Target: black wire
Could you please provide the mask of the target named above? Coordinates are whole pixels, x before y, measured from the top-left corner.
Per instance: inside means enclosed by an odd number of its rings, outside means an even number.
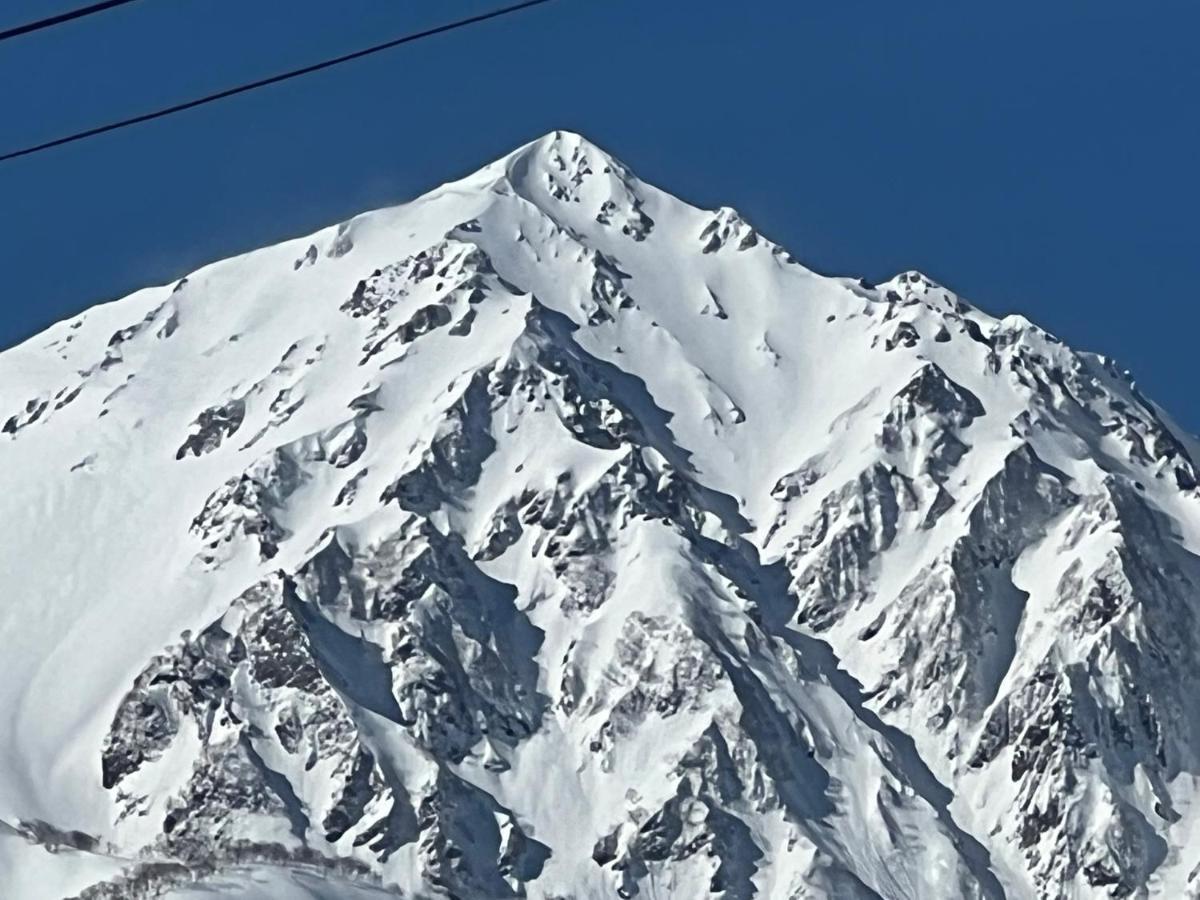
[[[0,163],[133,125],[157,119],[253,90],[309,74],[384,51],[404,44],[551,2],[551,0],[526,0],[520,3],[456,21],[394,39],[374,46],[224,90],[202,97],[150,112],[0,155]]]
[[[10,28],[0,32],[0,41],[6,40],[54,26],[70,21],[131,3],[137,0],[105,0],[85,7],[63,13],[41,20]]]

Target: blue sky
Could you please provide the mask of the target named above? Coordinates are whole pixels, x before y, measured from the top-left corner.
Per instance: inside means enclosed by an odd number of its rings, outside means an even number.
[[[1193,430],[1200,430],[1200,406],[1191,365],[1200,324],[1200,226],[1199,5],[1194,0],[1014,2],[1006,4],[672,0],[558,0],[546,7],[183,115],[0,166],[0,345],[12,344],[55,320],[144,285],[168,281],[205,262],[314,229],[366,208],[402,201],[556,127],[581,131],[632,166],[643,178],[703,206],[729,204],[816,270],[877,278],[918,267],[994,313],[1022,312],[1077,347],[1108,353],[1132,370],[1142,387]],[[499,5],[467,0],[437,3],[390,0],[144,0],[123,9],[0,45],[0,148],[13,148]],[[81,0],[4,0],[0,28],[81,4]]]

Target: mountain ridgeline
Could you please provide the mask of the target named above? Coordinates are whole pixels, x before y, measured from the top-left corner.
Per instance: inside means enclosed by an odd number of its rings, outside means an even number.
[[[879,284],[812,273],[729,208],[705,212],[651,187],[581,136],[557,131],[415,201],[201,269],[181,281],[91,309],[0,355],[0,572],[0,895],[17,900],[69,897],[752,898],[787,900],[1200,897],[1200,515],[1195,444],[1108,359],[1072,350],[1019,315],[996,320],[916,271]]]

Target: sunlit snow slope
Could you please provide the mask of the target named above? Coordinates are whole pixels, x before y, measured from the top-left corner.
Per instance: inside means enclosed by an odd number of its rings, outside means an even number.
[[[1021,317],[991,318],[915,271],[880,285],[813,274],[730,210],[700,211],[647,185],[583,138],[559,131],[414,202],[199,270],[184,280],[96,308],[0,355],[0,896],[20,900],[66,897],[863,898],[1200,897],[1200,710],[1200,509],[1192,443],[1106,359],[1074,352]]]

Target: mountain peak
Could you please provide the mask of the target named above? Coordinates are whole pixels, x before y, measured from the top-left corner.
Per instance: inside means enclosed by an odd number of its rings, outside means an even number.
[[[613,161],[609,154],[582,134],[573,131],[560,129],[547,132],[525,145],[514,150],[511,155],[529,152],[545,157],[558,156],[569,158],[579,155],[591,154],[606,161]]]
[[[404,204],[204,268],[182,280],[95,308],[0,356],[0,521],[15,523],[0,543],[5,596],[0,641],[0,865],[10,897],[172,895],[196,877],[215,890],[259,879],[273,886],[320,871],[334,894],[495,897],[622,896],[977,898],[1184,896],[1195,887],[1194,695],[1199,688],[1200,492],[1191,446],[1106,360],[1072,351],[1018,317],[993,320],[926,276],[907,271],[879,286],[809,271],[729,208],[698,210],[647,184],[579,134],[553,131],[466,178]]]

